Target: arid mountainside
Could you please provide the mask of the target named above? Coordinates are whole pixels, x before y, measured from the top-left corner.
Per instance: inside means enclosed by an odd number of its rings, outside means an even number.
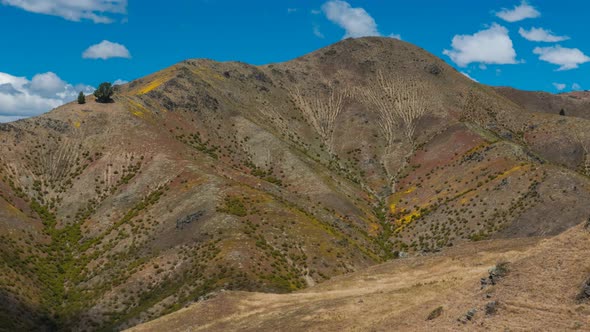
[[[496,89],[473,82],[427,52],[405,42],[387,38],[348,39],[289,62],[258,67],[236,62],[220,63],[207,60],[189,60],[117,88],[113,103],[68,104],[39,117],[0,125],[0,300],[0,326],[10,329],[30,329],[33,325],[62,330],[115,330],[130,327],[174,311],[222,289],[271,293],[291,292],[395,258],[433,253],[470,241],[556,235],[590,217],[590,120],[529,108],[498,93]]]
[[[586,253],[590,248],[590,233],[580,225],[552,238],[545,239],[531,238],[527,239],[493,240],[464,244],[434,255],[401,259],[335,278],[305,290],[289,294],[275,294],[236,292],[221,292],[208,300],[131,329],[135,332],[170,331],[451,331],[570,331],[589,329],[590,259]],[[490,280],[492,274],[494,281],[493,285]]]

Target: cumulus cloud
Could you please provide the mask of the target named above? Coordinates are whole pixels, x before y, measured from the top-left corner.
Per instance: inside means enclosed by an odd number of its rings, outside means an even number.
[[[30,80],[25,77],[20,77],[0,72],[0,122],[12,121],[31,116],[41,114],[75,99],[80,91],[88,94],[93,92],[94,88],[90,86],[80,84],[75,86],[66,82],[61,79],[54,73],[50,72],[36,75]]]
[[[573,83],[572,86],[572,90],[580,90],[582,89],[580,85],[577,83]]]
[[[503,9],[496,13],[496,16],[508,22],[515,22],[531,18],[537,18],[542,14],[525,0],[523,0],[520,5],[516,6],[512,9],[503,8]]]
[[[534,54],[539,55],[539,59],[546,62],[561,66],[556,70],[560,71],[573,69],[578,68],[579,65],[590,61],[590,58],[577,48],[565,48],[558,45],[557,46],[545,47],[536,47],[533,51]]]
[[[67,20],[73,21],[90,20],[96,23],[110,23],[114,22],[113,15],[122,15],[126,14],[127,8],[127,0],[0,0],[0,2],[4,5],[17,7],[30,12],[61,17]]]
[[[369,36],[383,36],[378,30],[376,22],[370,14],[363,8],[353,8],[348,2],[340,0],[330,0],[322,5],[322,10],[326,16],[327,19],[339,26],[345,30],[345,35],[342,39],[351,37],[354,38]],[[398,37],[400,35],[393,35]]]
[[[472,35],[457,35],[452,38],[452,50],[444,50],[443,53],[451,58],[451,60],[461,67],[465,67],[471,63],[496,64],[514,64],[518,63],[516,59],[516,51],[514,50],[513,43],[508,34],[508,30],[502,26],[495,23],[492,26],[485,30],[480,31]]]
[[[30,91],[41,96],[46,97],[50,97],[57,94],[57,93],[62,92],[67,84],[53,72],[46,72],[48,73],[38,74],[33,77],[29,85]]]
[[[93,45],[84,51],[82,57],[86,59],[102,59],[104,60],[112,58],[131,58],[130,52],[128,50],[124,45],[112,42],[105,40],[104,39],[101,43]]]
[[[553,86],[559,91],[561,91],[565,89],[567,85],[563,83],[553,83]]]
[[[362,8],[354,8],[347,2],[339,0],[333,0],[325,3],[322,7],[322,9],[328,19],[339,26],[344,29],[346,33],[344,38],[353,37],[353,38],[367,36],[381,36],[377,29],[377,25],[374,19]]]
[[[113,84],[114,85],[123,85],[128,83],[128,81],[126,80],[120,79],[118,79],[114,81]]]
[[[534,27],[529,30],[527,30],[521,27],[519,30],[519,34],[524,38],[530,41],[541,42],[557,42],[564,41],[570,39],[568,36],[561,36],[555,35],[552,31],[541,28],[536,28]]]

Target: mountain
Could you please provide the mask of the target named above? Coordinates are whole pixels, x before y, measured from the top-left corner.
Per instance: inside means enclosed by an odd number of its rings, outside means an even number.
[[[0,325],[7,329],[118,330],[149,321],[224,290],[287,293],[318,284],[339,275],[359,271],[391,259],[433,254],[468,242],[557,235],[587,219],[590,200],[590,122],[582,116],[563,116],[521,103],[517,96],[471,81],[434,56],[417,47],[396,39],[372,37],[346,40],[286,63],[256,66],[235,62],[220,63],[208,60],[189,60],[117,88],[113,103],[99,104],[89,97],[86,104],[68,104],[38,117],[0,125],[0,297],[5,304],[0,310]]]

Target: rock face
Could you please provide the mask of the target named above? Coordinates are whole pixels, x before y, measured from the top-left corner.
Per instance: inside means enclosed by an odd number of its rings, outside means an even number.
[[[256,67],[241,63],[221,63],[205,60],[189,60],[117,88],[113,104],[98,104],[90,97],[84,105],[70,103],[42,116],[0,126],[0,294],[14,304],[0,309],[0,325],[23,329],[40,325],[72,330],[121,329],[161,316],[221,289],[285,293],[396,257],[436,251],[465,242],[485,239],[557,234],[588,218],[590,130],[588,120],[525,109],[488,87],[472,82],[439,59],[410,44],[387,38],[348,39],[290,62]]]

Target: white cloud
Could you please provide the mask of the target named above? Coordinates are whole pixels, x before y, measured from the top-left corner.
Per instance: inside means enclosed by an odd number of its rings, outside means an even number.
[[[321,11],[316,9],[312,9],[314,10],[311,10],[311,14],[316,15],[322,14],[321,13]]]
[[[298,11],[298,9],[296,8],[287,8],[287,12],[290,13],[294,13]]]
[[[322,5],[322,10],[325,14],[328,20],[336,24],[345,30],[345,35],[342,39],[351,37],[354,38],[368,36],[381,36],[381,34],[378,30],[377,25],[373,17],[362,8],[353,8],[348,2],[340,0],[330,0]]]
[[[325,37],[322,32],[321,32],[319,27],[318,25],[314,25],[313,28],[313,32],[316,37],[324,39]]]
[[[565,89],[567,85],[563,83],[552,83],[555,88],[559,91],[561,91]]]
[[[393,33],[387,36],[390,38],[401,40],[402,39],[400,34],[393,34]]]
[[[479,82],[478,83],[480,82],[478,81],[472,77],[467,73],[465,72],[461,72],[461,74],[462,74],[468,78],[475,82]]]
[[[558,42],[570,39],[568,36],[562,36],[554,35],[552,31],[541,28],[536,28],[534,27],[527,31],[521,27],[519,30],[519,34],[524,38],[530,41],[541,42]]]
[[[512,41],[509,36],[506,28],[495,23],[490,28],[478,32],[472,35],[454,35],[452,42],[452,50],[444,50],[443,53],[451,58],[451,60],[461,67],[465,67],[471,63],[498,64],[514,64],[518,63],[516,59],[516,52],[514,49]]]
[[[352,8],[350,4],[344,1],[338,0],[333,0],[325,3],[322,8],[328,19],[343,28],[346,32],[345,38],[351,37],[376,36],[381,36],[377,29],[377,25],[374,19],[362,8]]]
[[[48,73],[38,74],[33,77],[30,83],[30,91],[44,97],[50,97],[64,90],[64,87],[68,84],[62,80],[55,73],[51,72],[46,72]]]
[[[531,18],[537,18],[542,14],[532,6],[528,4],[527,0],[523,0],[520,5],[516,6],[512,9],[508,9],[504,8],[500,11],[496,13],[496,16],[508,22],[515,22]]]
[[[582,89],[580,85],[577,83],[573,83],[572,86],[572,90],[580,90]]]
[[[128,81],[120,79],[118,79],[114,81],[113,84],[114,85],[123,85],[128,83]]]
[[[44,14],[61,17],[67,20],[73,21],[90,20],[96,23],[113,23],[112,15],[122,15],[126,14],[127,8],[127,0],[0,0],[3,5],[14,6],[33,13]]]
[[[560,66],[557,70],[560,71],[573,69],[578,68],[579,65],[590,61],[590,57],[586,56],[583,52],[578,49],[574,48],[565,48],[558,45],[557,46],[545,47],[536,47],[533,51],[533,53],[539,55],[539,59]]]
[[[88,94],[93,92],[95,88],[85,85],[77,85],[75,86],[64,81],[55,74],[51,72],[36,75],[30,80],[24,77],[19,77],[0,72],[0,122],[12,121],[18,119],[41,114],[75,99],[80,91]]]
[[[128,50],[125,46],[121,44],[115,43],[105,40],[104,39],[101,43],[93,45],[84,51],[82,57],[86,59],[102,59],[104,60],[112,58],[131,58],[130,52]]]

